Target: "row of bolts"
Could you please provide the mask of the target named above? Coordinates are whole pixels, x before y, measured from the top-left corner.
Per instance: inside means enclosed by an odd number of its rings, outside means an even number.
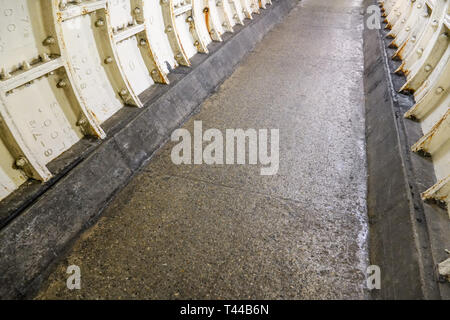
[[[446,33],[441,33],[443,34],[439,35],[439,40],[443,41],[448,39],[448,34]],[[439,24],[438,20],[434,19],[432,22],[431,26],[436,30]],[[432,70],[432,66],[428,64],[424,67],[425,72],[429,72]],[[424,51],[424,49],[423,48],[419,48],[416,53],[421,57]],[[442,87],[439,87],[436,91],[437,94],[441,94],[444,91]],[[411,41],[414,42],[417,40],[417,37],[413,35],[411,38]],[[399,9],[394,9],[394,13],[395,11],[397,16],[399,16],[402,14],[397,10]],[[429,17],[428,11],[423,14],[423,17]],[[423,5],[419,4],[418,3],[417,7],[419,10],[422,6]],[[403,19],[402,18],[401,23],[405,23],[407,19]],[[405,30],[408,32],[411,28],[408,26]],[[412,0],[413,3],[416,0]]]
[[[82,0],[61,0],[59,4],[60,11],[61,10],[65,10],[67,7],[69,3],[71,3],[77,5],[81,4],[84,1]],[[179,8],[177,7],[183,6],[188,4],[188,1],[184,0],[178,0],[178,1],[174,3],[174,7]],[[162,0],[162,3],[168,3],[168,0]]]
[[[24,168],[28,164],[28,160],[24,157],[19,157],[15,162],[16,167],[20,168]],[[61,10],[66,9],[68,3],[80,4],[84,0],[74,0],[72,1],[62,0],[59,6]],[[3,68],[0,72],[0,80],[6,80],[11,78],[10,73]],[[39,58],[41,62],[49,62],[51,59],[47,53],[42,53]],[[52,45],[56,43],[55,39],[53,37],[49,37],[44,40],[44,45]],[[26,71],[31,69],[30,62],[24,61],[21,66],[21,69]],[[60,80],[56,85],[61,88],[68,86],[65,80]],[[175,7],[184,6],[187,3],[185,1],[182,1],[175,3]],[[108,56],[105,60],[105,64],[109,64],[113,62],[113,58]],[[104,25],[104,21],[101,19],[96,22],[96,26],[100,27]],[[126,96],[129,92],[125,89],[120,91],[120,96]],[[76,124],[79,126],[85,125],[87,120],[83,119]],[[188,23],[192,23],[193,19],[190,15],[186,20]],[[147,44],[146,40],[142,39],[140,41],[141,46]],[[127,25],[131,26],[137,24],[135,19]],[[140,13],[140,8],[135,8],[135,13],[138,14]],[[169,33],[172,29],[169,25],[166,29]],[[153,70],[151,75],[156,75],[158,71]],[[113,28],[113,32],[115,33],[120,28]],[[169,0],[162,0],[163,3],[167,3]],[[177,54],[177,58],[181,58],[181,54]],[[198,46],[198,40],[193,44]],[[218,1],[217,5],[221,5],[220,1]],[[237,14],[233,17],[237,19]],[[121,29],[125,28],[124,24]],[[54,75],[54,72],[49,73]]]
[[[11,78],[10,73],[3,68],[0,72],[0,80],[7,80]],[[56,43],[55,39],[50,36],[44,40],[44,45],[52,45]],[[31,69],[30,62],[24,61],[21,66],[21,69],[26,71]],[[47,53],[43,53],[40,57],[40,61],[45,62],[50,61],[50,57]],[[121,25],[123,26],[117,27],[113,27],[113,33],[117,33],[117,31],[122,30],[126,28],[126,24]],[[98,19],[95,24],[98,28],[104,26],[104,19]],[[113,62],[112,57],[105,58],[105,63],[109,64]],[[134,10],[134,14],[140,14],[141,10],[138,6]],[[128,26],[133,26],[137,23],[134,18],[130,23],[129,21]],[[147,40],[141,38],[140,43],[143,46],[147,44]],[[186,22],[191,23],[193,22],[193,18],[190,16],[186,18]],[[68,2],[66,1],[61,1],[60,6],[66,7]],[[166,32],[172,32],[172,27],[167,25]],[[73,3],[80,4],[83,0],[76,0],[74,1],[69,1]],[[156,75],[158,71],[153,70],[151,75]],[[198,46],[200,42],[195,41],[194,45]],[[169,1],[167,0],[162,0],[163,4]],[[228,23],[224,22],[223,26],[226,27]],[[179,54],[175,57],[181,58],[181,54]],[[239,18],[235,14],[234,18]],[[185,4],[184,0],[181,5]],[[179,2],[176,6],[181,4]],[[217,3],[220,4],[220,1]]]

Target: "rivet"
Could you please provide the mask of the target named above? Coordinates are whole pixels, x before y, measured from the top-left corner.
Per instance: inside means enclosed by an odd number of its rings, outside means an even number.
[[[24,61],[22,65],[22,69],[25,70],[30,70],[31,68],[30,64],[26,61]]]
[[[47,62],[51,60],[48,54],[47,53],[43,53],[41,56],[41,60],[44,62]]]
[[[436,90],[437,95],[438,94],[441,94],[444,90],[442,87],[438,87]]]
[[[432,70],[432,69],[431,65],[426,65],[424,69],[425,69],[426,72],[428,72]]]
[[[135,15],[136,14],[140,14],[141,13],[141,9],[138,7],[137,6],[134,10]]]
[[[67,86],[67,82],[65,80],[61,80],[57,83],[57,87],[59,88],[63,88]]]
[[[165,31],[167,32],[165,33],[168,33],[172,31],[173,30],[171,26],[169,26],[171,25],[167,26]]]
[[[59,9],[61,10],[65,10],[67,6],[67,0],[61,0],[59,5]]]
[[[113,58],[109,56],[110,57],[108,57],[103,61],[107,64],[109,64],[113,62]]]
[[[118,93],[122,96],[126,96],[128,93],[129,92],[125,89],[123,89]]]
[[[199,46],[199,41],[195,41],[194,44],[194,46]]]
[[[147,41],[144,39],[140,39],[140,42],[139,42],[141,46],[143,46],[147,45]]]
[[[96,21],[95,24],[96,27],[100,27],[104,26],[104,20],[102,19],[100,19]]]
[[[187,17],[186,22],[191,23],[193,20],[192,16],[188,16],[190,17]]]
[[[56,43],[55,39],[51,36],[47,37],[44,41],[44,45],[52,45]]]
[[[15,164],[18,168],[22,168],[26,166],[28,161],[27,160],[26,158],[22,157],[18,158],[15,162]]]
[[[87,120],[83,118],[81,119],[78,121],[77,121],[76,125],[80,127],[85,126],[87,124]]]
[[[2,67],[0,74],[0,79],[2,80],[6,80],[11,78],[11,76],[9,72],[8,72],[3,68]]]
[[[151,74],[154,76],[158,74],[158,71],[155,69],[151,71]]]

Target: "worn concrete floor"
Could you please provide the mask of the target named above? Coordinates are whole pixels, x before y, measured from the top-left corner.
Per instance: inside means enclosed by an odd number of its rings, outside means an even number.
[[[258,166],[244,165],[173,165],[170,155],[174,142],[161,149],[151,162],[118,196],[106,210],[98,223],[82,237],[52,275],[37,297],[41,299],[93,298],[122,299],[128,298],[159,299],[294,299],[345,298],[360,299],[366,297],[364,273],[367,263],[366,179],[363,104],[362,17],[360,13],[361,0],[303,0],[280,25],[270,32],[219,90],[203,104],[201,112],[183,126],[193,132],[193,120],[202,120],[204,129],[217,128],[223,132],[228,128],[278,128],[280,132],[280,168],[276,176],[260,176]],[[66,268],[73,263],[81,268],[82,290],[69,291],[66,287]]]

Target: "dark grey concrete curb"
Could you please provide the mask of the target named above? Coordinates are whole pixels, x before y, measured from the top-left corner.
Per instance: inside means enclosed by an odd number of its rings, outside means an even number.
[[[246,20],[246,27],[236,27],[235,33],[226,35],[224,43],[213,43],[210,48],[211,54],[194,56],[192,69],[183,68],[177,69],[170,77],[172,84],[168,86],[157,86],[143,93],[141,97],[147,103],[144,109],[125,108],[106,124],[108,138],[102,142],[84,140],[70,152],[56,162],[51,164],[57,172],[59,167],[63,167],[57,181],[46,186],[46,191],[0,231],[0,298],[5,299],[25,298],[33,295],[47,276],[59,257],[68,249],[79,234],[95,222],[101,212],[116,193],[123,188],[136,172],[148,162],[154,152],[167,141],[171,132],[182,124],[199,106],[233,71],[246,54],[250,52],[268,31],[281,21],[286,14],[295,6],[298,0],[275,0],[273,5],[262,11],[261,15],[256,15],[253,21]],[[83,150],[75,162],[72,157],[79,150]]]
[[[370,256],[371,264],[379,265],[381,269],[381,289],[372,291],[374,299],[450,299],[450,287],[448,283],[439,283],[435,268],[436,264],[446,259],[445,248],[450,248],[450,228],[446,211],[434,205],[423,203],[419,194],[436,182],[431,161],[411,152],[410,148],[422,135],[420,124],[403,118],[403,114],[414,104],[412,96],[399,94],[398,90],[405,81],[404,77],[393,72],[401,62],[390,59],[394,52],[387,48],[390,39],[385,38],[386,30],[369,30],[365,28],[364,33],[364,41],[366,112],[366,128],[368,171],[368,208],[370,228]],[[376,2],[372,0],[365,0],[366,7]]]

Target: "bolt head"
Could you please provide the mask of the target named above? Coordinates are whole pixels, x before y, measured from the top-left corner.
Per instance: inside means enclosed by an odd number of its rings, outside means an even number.
[[[56,43],[56,39],[55,41],[54,37],[50,36],[48,37],[44,40],[44,44],[47,45],[52,45]]]
[[[15,162],[15,165],[19,168],[24,168],[27,163],[27,162],[26,158],[22,157],[18,158]]]
[[[100,27],[104,26],[104,20],[102,19],[100,19],[96,21],[95,25],[96,27]]]
[[[84,119],[80,119],[76,124],[77,126],[81,127],[87,124],[87,120],[83,118]]]
[[[57,87],[62,88],[66,87],[67,86],[67,82],[65,80],[61,80],[57,83]]]
[[[9,72],[7,71],[5,70],[7,69],[2,69],[0,73],[0,79],[2,80],[6,80],[11,78],[11,76]]]
[[[47,62],[51,60],[48,54],[47,53],[43,53],[41,56],[41,60],[44,62]]]
[[[61,10],[65,10],[67,7],[67,2],[66,0],[62,0],[59,5],[59,9]]]

